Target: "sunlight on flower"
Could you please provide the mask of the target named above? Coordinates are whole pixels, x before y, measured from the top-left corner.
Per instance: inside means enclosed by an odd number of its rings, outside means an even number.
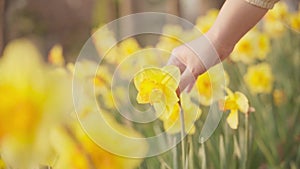
[[[225,71],[224,72],[224,77],[223,79],[220,75],[220,72],[217,71],[217,68],[213,67],[207,72],[203,74],[198,77],[195,84],[197,91],[199,95],[199,101],[202,105],[207,106],[211,105],[211,103],[217,100],[222,99],[224,88],[224,87],[228,86],[229,82],[229,77]]]
[[[273,77],[271,68],[269,64],[265,63],[260,63],[260,64],[249,66],[245,75],[244,76],[244,80],[246,84],[249,88],[251,92],[251,93],[255,94],[260,93],[270,93],[272,89],[273,83]]]
[[[71,100],[70,79],[66,72],[60,71],[59,72],[54,69],[50,69],[50,67],[42,62],[41,57],[37,49],[29,40],[23,39],[19,39],[8,44],[4,52],[3,57],[0,62],[0,124],[0,144],[3,157],[8,164],[17,168],[32,168],[42,161],[46,161],[47,155],[50,148],[47,143],[47,135],[50,127],[59,124],[67,111],[71,106]]]
[[[138,103],[142,104],[146,104],[148,103],[152,104],[162,102],[167,106],[172,107],[177,103],[178,99],[176,94],[176,90],[178,86],[180,77],[180,73],[178,68],[174,66],[166,66],[161,69],[155,68],[146,68],[142,71],[137,74],[134,78],[134,84],[138,91],[137,99]]]
[[[65,62],[63,54],[63,49],[61,45],[56,45],[54,46],[53,46],[49,53],[48,58],[49,63],[50,63],[57,66],[62,66],[66,63]]]
[[[230,112],[228,117],[227,118],[227,122],[232,129],[237,129],[238,125],[238,111],[242,112],[243,113],[247,113],[249,109],[249,105],[247,97],[242,93],[241,92],[237,92],[233,93],[230,89],[226,88],[227,95],[224,101],[221,101],[221,102],[225,103],[220,105],[225,107],[221,107],[221,110],[225,111],[229,110]]]

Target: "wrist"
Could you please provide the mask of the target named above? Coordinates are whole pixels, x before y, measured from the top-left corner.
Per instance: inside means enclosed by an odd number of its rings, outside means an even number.
[[[207,39],[211,42],[219,56],[221,60],[223,60],[229,56],[233,49],[235,45],[236,44],[231,44],[226,41],[227,40],[222,40],[222,39],[219,33],[218,33],[212,29],[211,29],[206,33],[204,34]]]

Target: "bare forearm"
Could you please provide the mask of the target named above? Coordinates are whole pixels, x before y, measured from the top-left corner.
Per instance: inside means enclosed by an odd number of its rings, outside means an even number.
[[[260,19],[267,13],[267,9],[261,8],[248,3],[243,0],[227,0],[223,6],[219,14],[217,19],[211,29],[206,33],[207,37],[211,40],[219,54],[222,59],[226,58],[230,53],[233,49],[235,45],[251,28],[255,26]]]

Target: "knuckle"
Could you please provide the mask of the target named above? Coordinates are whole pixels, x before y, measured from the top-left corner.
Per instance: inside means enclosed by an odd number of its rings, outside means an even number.
[[[179,47],[177,47],[173,49],[171,53],[173,55],[171,56],[179,57],[181,52],[179,51],[181,51]]]
[[[193,75],[195,81],[201,73],[201,71],[199,67],[197,66],[195,66],[190,69],[191,70],[191,74]]]

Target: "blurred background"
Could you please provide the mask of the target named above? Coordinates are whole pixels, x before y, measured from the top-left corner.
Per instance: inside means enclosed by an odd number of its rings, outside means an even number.
[[[194,23],[197,17],[206,13],[207,9],[215,8],[219,9],[225,0],[191,0],[187,1],[183,0],[56,0],[52,1],[44,0],[0,0],[0,54],[5,46],[9,41],[17,38],[24,37],[29,38],[37,43],[43,55],[47,53],[53,45],[58,43],[62,45],[64,49],[64,53],[68,61],[74,60],[86,40],[89,38],[92,28],[105,24],[118,18],[129,14],[141,12],[162,12],[176,15],[186,19]],[[287,0],[291,10],[296,10],[298,0]],[[131,23],[127,25],[122,25],[124,29],[134,29]]]
[[[209,105],[203,103],[197,104],[203,110],[201,116],[195,123],[195,133],[187,136],[184,141],[165,153],[158,156],[141,159],[131,159],[117,156],[105,151],[93,142],[82,129],[75,114],[71,88],[74,77],[86,87],[81,92],[89,96],[79,95],[85,101],[79,111],[88,124],[96,124],[93,128],[101,130],[99,137],[111,146],[126,151],[139,153],[143,155],[147,152],[147,144],[134,145],[109,135],[107,128],[100,123],[93,121],[93,108],[90,103],[94,99],[95,93],[89,93],[91,85],[95,86],[97,101],[103,103],[104,112],[115,128],[125,131],[137,137],[145,136],[150,137],[165,130],[162,121],[141,125],[130,123],[128,119],[122,118],[115,106],[114,97],[128,102],[125,93],[135,100],[138,93],[131,82],[132,91],[122,86],[111,92],[112,77],[118,75],[123,83],[130,79],[142,66],[149,64],[164,65],[169,56],[168,52],[164,58],[148,49],[150,42],[154,49],[163,49],[169,52],[182,43],[178,39],[193,39],[199,37],[191,30],[186,30],[178,25],[165,24],[162,33],[173,35],[169,37],[157,36],[130,37],[114,46],[104,61],[104,65],[94,75],[98,65],[93,59],[75,63],[84,71],[75,76],[74,63],[80,51],[95,29],[123,16],[141,12],[161,12],[176,15],[194,23],[195,27],[203,32],[207,31],[217,17],[218,12],[225,0],[23,0],[0,0],[0,63],[0,169],[13,168],[31,168],[24,165],[42,168],[65,169],[70,168],[133,169],[137,168],[146,169],[179,169],[188,163],[188,169],[244,168],[275,169],[300,169],[300,163],[300,47],[300,23],[299,0],[285,0],[275,6],[274,10],[270,11],[257,26],[248,33],[237,45],[231,56],[223,64],[230,82],[227,88],[244,93],[253,109],[247,115],[239,113],[239,129],[232,129],[225,121],[230,112],[225,110],[224,115],[214,134],[207,142],[200,144],[199,135],[209,110]],[[103,56],[109,45],[116,43],[119,32],[112,32],[108,29],[104,29],[92,39],[99,55]],[[216,76],[209,77],[200,75],[194,88],[197,96],[205,96]],[[118,31],[135,31],[139,25],[133,20],[123,25],[119,25]],[[115,68],[123,62],[119,72],[115,73]],[[142,58],[138,61],[129,59],[124,63],[125,58]],[[196,87],[206,86],[203,93]],[[121,109],[125,110],[126,104],[121,104]],[[132,55],[141,51],[140,55]]]

